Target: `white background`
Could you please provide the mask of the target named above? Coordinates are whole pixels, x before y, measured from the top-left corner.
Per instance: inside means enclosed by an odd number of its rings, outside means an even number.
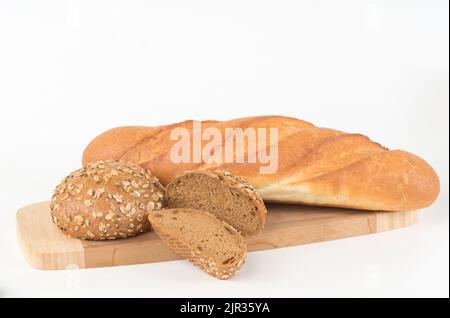
[[[18,1],[0,0],[0,193],[1,197],[0,266],[0,296],[145,296],[149,297],[192,296],[256,297],[367,296],[449,296],[448,137],[449,129],[449,31],[448,1],[311,0],[307,1],[110,1]],[[125,125],[157,125],[189,119],[225,119],[258,114],[278,114],[295,116],[321,126],[362,133],[392,149],[400,148],[418,154],[429,162],[440,175],[442,190],[437,203],[421,212],[419,223],[409,228],[387,233],[250,254],[239,275],[228,281],[215,280],[184,261],[77,271],[39,271],[30,267],[22,257],[15,235],[15,211],[22,206],[49,199],[52,190],[62,177],[79,167],[83,149],[94,136],[109,128]]]

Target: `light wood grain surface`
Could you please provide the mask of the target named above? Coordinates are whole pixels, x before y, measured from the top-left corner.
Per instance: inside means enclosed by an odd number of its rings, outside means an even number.
[[[26,260],[35,268],[51,270],[55,269],[100,267],[169,261],[179,259],[177,255],[165,246],[159,238],[152,232],[146,233],[130,239],[109,241],[84,241],[71,238],[63,234],[52,222],[50,217],[49,202],[42,202],[22,208],[17,213],[17,234],[20,245]],[[267,250],[283,247],[317,242],[362,235],[397,229],[413,224],[417,219],[417,211],[401,212],[374,212],[318,207],[290,205],[269,205],[266,226],[264,230],[260,235],[246,239],[249,251]]]

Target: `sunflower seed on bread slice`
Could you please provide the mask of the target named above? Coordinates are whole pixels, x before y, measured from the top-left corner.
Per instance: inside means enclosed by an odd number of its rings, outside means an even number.
[[[235,275],[245,261],[247,249],[242,235],[230,225],[208,212],[192,209],[180,208],[178,209],[166,209],[150,212],[148,217],[152,227],[160,238],[174,251],[194,264],[198,266],[209,274],[221,279],[227,279]]]

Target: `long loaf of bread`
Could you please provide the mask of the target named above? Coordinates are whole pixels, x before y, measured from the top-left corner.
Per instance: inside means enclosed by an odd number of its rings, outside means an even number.
[[[109,130],[92,140],[85,150],[83,156],[83,164],[108,159],[119,159],[136,163],[149,170],[160,179],[162,184],[167,184],[177,176],[187,170],[200,169],[226,170],[235,175],[246,177],[265,201],[272,202],[293,203],[388,211],[411,210],[428,206],[435,200],[439,192],[439,179],[432,167],[424,160],[413,154],[400,150],[389,150],[361,134],[351,134],[331,129],[317,127],[310,123],[294,118],[279,116],[263,116],[236,119],[228,121],[201,121],[202,130],[213,126],[221,131],[222,140],[214,146],[216,151],[223,151],[228,138],[236,138],[231,134],[226,135],[226,128],[268,128],[278,128],[278,168],[274,174],[260,174],[261,163],[238,163],[234,161],[230,163],[174,163],[170,156],[171,149],[179,141],[170,139],[171,132],[176,128],[184,128],[191,133],[195,124],[192,120],[165,126],[151,127],[120,127]],[[252,150],[247,146],[243,154],[248,156]],[[270,149],[269,137],[267,133],[266,145]],[[203,140],[199,145],[203,146],[211,142]],[[193,153],[194,142],[190,142],[190,146]]]

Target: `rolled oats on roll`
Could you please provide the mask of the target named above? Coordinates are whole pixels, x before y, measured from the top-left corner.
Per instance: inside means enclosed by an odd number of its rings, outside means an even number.
[[[56,188],[53,194],[51,202],[51,216],[55,224],[66,234],[73,237],[89,240],[100,240],[126,238],[151,230],[147,215],[151,211],[163,208],[165,190],[156,177],[146,170],[135,164],[117,160],[105,160],[89,164],[67,176]]]

